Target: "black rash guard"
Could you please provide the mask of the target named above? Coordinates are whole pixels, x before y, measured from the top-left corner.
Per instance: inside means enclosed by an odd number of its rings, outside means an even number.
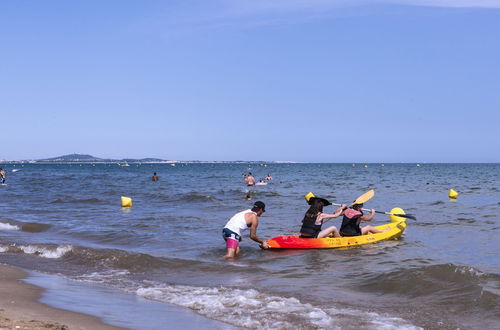
[[[312,217],[308,217],[307,215],[303,218],[302,222],[302,226],[300,232],[302,237],[305,238],[316,238],[321,230],[321,224],[318,225],[314,222],[316,222],[317,216]]]
[[[348,208],[344,213],[343,219],[340,231],[341,236],[357,236],[361,235],[361,229],[359,225],[361,221],[360,219],[363,214],[362,212],[354,209]]]

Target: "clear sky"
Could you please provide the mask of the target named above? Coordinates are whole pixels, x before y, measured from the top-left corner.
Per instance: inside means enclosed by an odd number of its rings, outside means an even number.
[[[289,160],[309,162],[500,162],[500,0],[392,0],[382,1],[344,0],[276,0],[66,1],[16,1],[0,0],[0,159],[39,159],[71,153],[85,153],[104,158],[147,157],[180,160]]]

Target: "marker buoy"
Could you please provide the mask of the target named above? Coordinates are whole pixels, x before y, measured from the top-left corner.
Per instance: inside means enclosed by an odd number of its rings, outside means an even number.
[[[121,197],[121,203],[122,207],[132,207],[132,199],[128,197],[122,196]]]
[[[454,199],[456,199],[458,196],[459,195],[458,192],[452,189],[450,189],[449,194],[449,198]]]
[[[397,222],[404,221],[407,219],[403,217],[399,217],[393,214],[403,214],[405,214],[404,210],[400,208],[392,208],[389,213],[392,213],[392,215],[389,216],[391,222]]]

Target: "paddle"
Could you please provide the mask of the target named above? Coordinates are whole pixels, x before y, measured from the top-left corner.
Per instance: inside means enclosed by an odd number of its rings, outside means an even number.
[[[375,213],[383,214],[388,215],[392,215],[400,217],[409,218],[407,219],[417,220],[415,216],[410,214],[396,214],[388,212],[380,211],[375,210]],[[363,208],[361,210],[368,212],[372,210]],[[337,206],[341,206],[341,204],[333,203],[332,204],[332,205]]]
[[[355,204],[363,204],[367,201],[371,199],[375,194],[374,190],[372,189],[371,189],[357,198],[352,204],[351,202],[351,206]],[[332,204],[332,205],[341,206],[341,205]]]
[[[371,199],[375,194],[374,190],[372,189],[371,189],[357,198],[352,204],[351,202],[351,206],[355,204],[362,204]],[[315,197],[313,193],[311,192],[308,193],[308,194],[304,196],[306,200],[309,200],[309,198],[314,197]],[[342,206],[341,204],[329,203],[332,205],[338,206]],[[328,219],[323,222],[324,223],[326,222],[331,219]]]

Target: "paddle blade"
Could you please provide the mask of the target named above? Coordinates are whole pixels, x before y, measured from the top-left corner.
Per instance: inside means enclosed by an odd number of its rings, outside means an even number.
[[[410,214],[391,214],[398,217],[410,218],[409,219],[417,220],[415,216]]]
[[[357,198],[351,205],[358,204],[362,204],[369,200],[373,197],[375,193],[373,189],[371,189],[362,195]]]

